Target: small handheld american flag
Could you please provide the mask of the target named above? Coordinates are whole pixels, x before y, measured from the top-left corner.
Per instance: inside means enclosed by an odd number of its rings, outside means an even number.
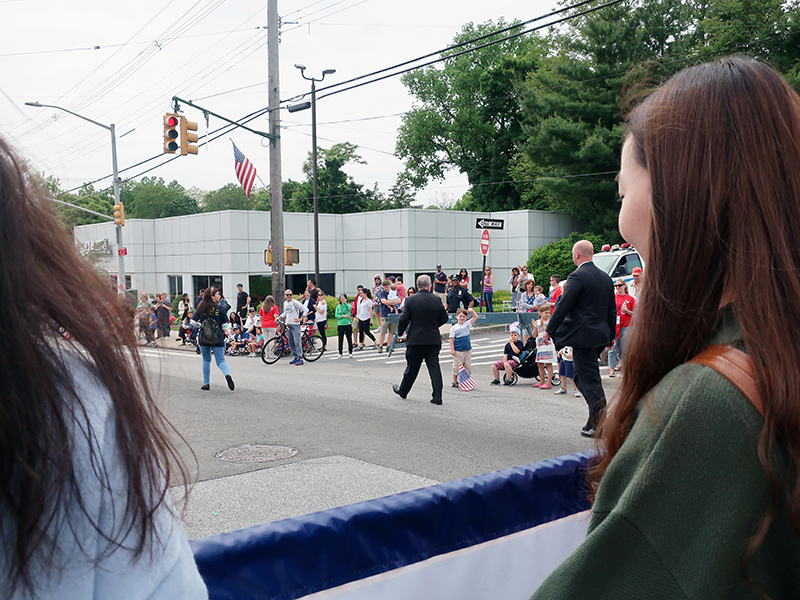
[[[250,194],[256,175],[256,169],[244,155],[236,146],[232,141],[235,159],[235,169],[237,177],[247,196],[249,198]]]
[[[463,391],[468,391],[474,389],[476,386],[475,381],[471,377],[464,367],[462,363],[459,363],[458,382],[459,389]]]

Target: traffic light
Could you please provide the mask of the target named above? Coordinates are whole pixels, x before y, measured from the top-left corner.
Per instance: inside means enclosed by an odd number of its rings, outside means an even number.
[[[284,247],[284,264],[287,266],[291,266],[300,263],[300,250],[292,247]],[[265,264],[271,266],[272,264],[272,257],[271,246],[265,250]]]
[[[180,119],[180,135],[181,155],[194,154],[198,154],[198,147],[194,145],[189,144],[198,142],[198,135],[191,132],[196,132],[198,127],[196,122],[188,121],[183,115]]]
[[[114,214],[114,220],[115,224],[120,226],[124,226],[125,222],[124,205],[121,201],[120,203],[113,206]]]
[[[179,146],[177,139],[179,135],[178,128],[181,118],[176,114],[172,113],[168,113],[163,117],[164,127],[164,153],[174,153],[178,150]]]
[[[284,250],[285,255],[284,257],[285,261],[285,265],[290,266],[295,264],[299,264],[300,260],[300,253],[299,249],[291,247],[285,247]]]

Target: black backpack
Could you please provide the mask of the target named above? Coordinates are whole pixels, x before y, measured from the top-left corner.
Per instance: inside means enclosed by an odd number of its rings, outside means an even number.
[[[199,335],[199,341],[200,345],[213,346],[217,346],[221,344],[222,340],[222,332],[218,324],[214,318],[208,317],[201,324]]]

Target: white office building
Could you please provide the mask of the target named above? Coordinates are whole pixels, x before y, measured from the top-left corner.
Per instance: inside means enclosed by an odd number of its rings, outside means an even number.
[[[502,229],[491,229],[487,261],[495,275],[495,289],[506,289],[511,267],[526,262],[534,249],[566,236],[581,227],[568,214],[528,210],[488,213],[419,209],[400,209],[365,213],[319,215],[320,286],[329,296],[344,292],[353,295],[357,285],[371,286],[375,275],[402,275],[408,287],[422,273],[433,273],[438,263],[448,275],[464,268],[469,272],[472,284],[479,280],[482,263],[480,220],[502,221]],[[236,285],[241,282],[253,297],[271,293],[271,268],[265,264],[265,252],[270,242],[270,212],[232,210],[152,220],[128,219],[123,227],[127,288],[141,291],[166,291],[173,295],[187,291],[193,299],[199,290],[210,285],[221,285],[228,298],[235,297]],[[313,215],[308,213],[284,213],[284,245],[300,249],[300,263],[286,267],[287,288],[302,289],[315,272]],[[116,279],[118,271],[118,251],[113,222],[77,226],[74,231],[76,241],[99,256],[100,265]]]

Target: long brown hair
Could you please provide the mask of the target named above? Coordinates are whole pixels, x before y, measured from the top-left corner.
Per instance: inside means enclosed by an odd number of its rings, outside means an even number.
[[[643,286],[636,312],[636,322],[628,342],[623,385],[602,429],[601,459],[589,477],[596,484],[627,437],[634,409],[670,370],[696,356],[711,338],[721,305],[730,305],[737,320],[764,399],[766,414],[758,442],[759,457],[771,487],[772,502],[749,546],[747,556],[752,557],[775,517],[777,501],[782,494],[791,492],[791,520],[796,534],[800,535],[800,489],[796,480],[791,490],[782,490],[772,465],[778,443],[794,463],[796,473],[800,473],[800,371],[800,321],[796,314],[800,296],[800,98],[777,72],[763,64],[745,57],[730,57],[684,70],[663,84],[627,117],[628,135],[637,162],[649,171],[652,186],[647,284]],[[759,298],[758,311],[752,309],[753,298]]]
[[[139,556],[156,543],[155,515],[166,500],[171,477],[188,478],[184,462],[169,437],[173,430],[154,402],[137,349],[130,305],[80,257],[37,180],[5,142],[0,139],[0,295],[4,303],[0,315],[0,337],[3,341],[0,362],[0,503],[7,557],[4,590],[22,587],[32,590],[39,575],[60,568],[59,536],[77,535],[72,520],[85,520],[108,542],[111,553],[131,534],[133,556]],[[93,490],[111,489],[112,457],[99,455],[98,444],[105,432],[93,430],[89,415],[98,409],[76,393],[75,366],[82,363],[107,391],[116,453],[127,488],[118,490],[124,500],[109,508],[124,517],[111,529],[88,511],[86,501]],[[82,447],[88,453],[96,480],[88,481],[77,476]],[[87,540],[75,540],[79,547]]]
[[[219,291],[215,286],[211,286],[203,292],[203,296],[201,301],[197,308],[197,313],[200,315],[208,314],[214,308],[219,305],[212,297]]]

